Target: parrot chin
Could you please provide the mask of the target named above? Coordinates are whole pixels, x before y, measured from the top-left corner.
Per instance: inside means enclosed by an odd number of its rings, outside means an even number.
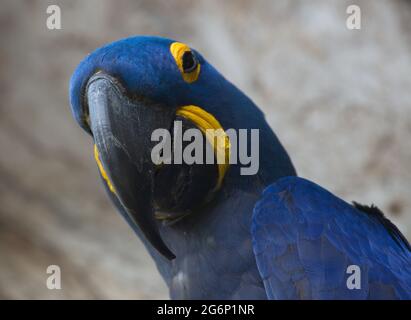
[[[140,97],[130,97],[120,82],[115,78],[103,72],[99,71],[90,78],[85,89],[85,105],[83,109],[88,128],[92,134],[95,145],[94,153],[101,175],[110,191],[117,197],[132,222],[136,224],[150,244],[165,257],[171,260],[176,257],[162,240],[159,230],[159,220],[175,221],[191,213],[206,202],[212,199],[218,179],[218,169],[216,164],[168,164],[154,165],[151,156],[151,152],[156,142],[151,141],[151,135],[155,129],[166,129],[173,132],[175,120],[182,121],[183,131],[196,127],[192,122],[176,114],[176,109],[161,105]]]

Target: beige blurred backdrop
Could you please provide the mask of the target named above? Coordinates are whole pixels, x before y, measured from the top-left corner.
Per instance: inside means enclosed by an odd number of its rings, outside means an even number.
[[[99,180],[92,154],[92,141],[72,120],[68,100],[68,84],[71,73],[85,55],[103,44],[128,36],[140,34],[160,35],[185,42],[196,48],[229,79],[250,96],[266,113],[269,122],[289,152],[300,175],[315,181],[348,201],[354,200],[379,205],[410,239],[411,231],[411,2],[404,0],[355,0],[223,1],[124,1],[39,1],[3,0],[0,8],[0,298],[137,298],[168,298],[167,290],[142,245],[108,201]],[[362,30],[346,29],[346,7],[353,2],[362,8]],[[62,11],[62,30],[46,29],[46,7],[52,4],[58,4]],[[46,267],[59,264],[62,272],[62,290],[48,290],[46,286]]]

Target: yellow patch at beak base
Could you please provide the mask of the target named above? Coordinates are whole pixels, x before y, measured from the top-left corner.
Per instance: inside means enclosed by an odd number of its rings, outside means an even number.
[[[115,189],[108,176],[100,160],[99,155],[98,149],[96,144],[94,144],[94,154],[95,160],[97,164],[102,177],[106,183],[109,189],[112,193],[116,194]]]
[[[177,110],[176,114],[185,118],[193,122],[203,133],[213,148],[217,160],[218,170],[218,180],[215,189],[216,190],[220,188],[229,165],[230,151],[230,141],[228,136],[217,119],[211,114],[199,107],[191,105],[181,107]]]

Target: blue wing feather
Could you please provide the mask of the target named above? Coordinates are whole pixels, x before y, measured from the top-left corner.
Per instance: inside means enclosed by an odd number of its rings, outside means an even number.
[[[411,299],[411,254],[408,244],[399,231],[382,215],[373,215],[358,209],[338,198],[314,183],[298,177],[285,177],[265,189],[261,200],[254,207],[252,226],[253,247],[259,271],[263,279],[268,298],[273,299]],[[350,275],[346,269],[351,265],[359,266],[361,285],[360,289],[349,289],[346,282]]]

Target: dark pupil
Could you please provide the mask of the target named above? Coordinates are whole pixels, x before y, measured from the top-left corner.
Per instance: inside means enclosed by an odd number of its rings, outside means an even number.
[[[185,51],[182,58],[182,64],[184,72],[187,73],[193,71],[196,67],[197,63],[195,58],[191,51]]]

